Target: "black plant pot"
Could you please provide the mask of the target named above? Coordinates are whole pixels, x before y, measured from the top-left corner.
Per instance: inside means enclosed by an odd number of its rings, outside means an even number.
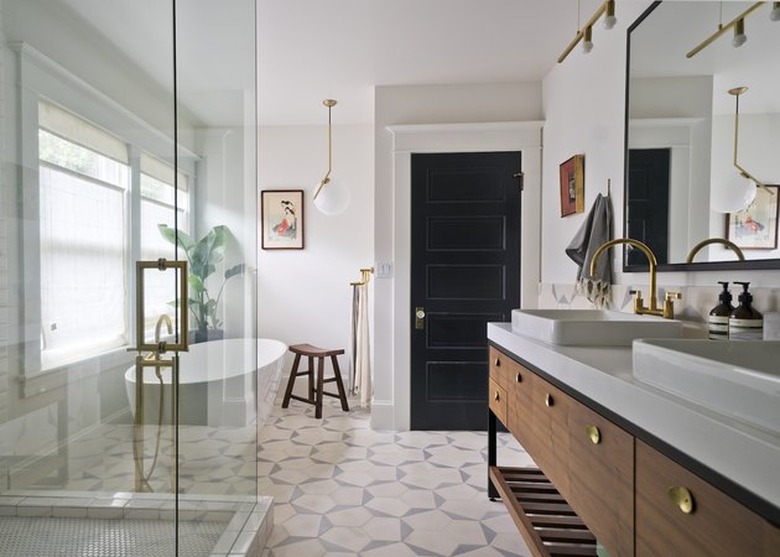
[[[224,338],[224,331],[220,329],[200,329],[196,330],[190,331],[190,342],[194,344],[206,342],[214,340],[220,340]]]

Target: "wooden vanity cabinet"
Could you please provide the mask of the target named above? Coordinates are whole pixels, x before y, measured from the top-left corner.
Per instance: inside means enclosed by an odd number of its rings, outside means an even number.
[[[648,445],[636,440],[636,507],[635,511],[636,531],[636,557],[653,557],[669,555],[682,555],[689,557],[780,556],[780,530],[733,499]]]
[[[491,489],[499,493],[535,557],[554,555],[595,555],[595,539],[599,540],[613,557],[743,557],[780,557],[780,529],[698,476],[535,373],[496,348],[490,347],[491,392],[498,386],[505,405],[498,408],[491,401],[492,420],[499,418],[523,446],[540,469],[534,470],[496,466],[495,455],[488,460]],[[561,549],[551,550],[550,541],[544,538],[551,520],[563,533],[557,534],[566,540]],[[673,504],[669,491],[673,487],[685,488],[687,492],[675,489],[674,495],[684,494],[681,500]],[[693,502],[689,510],[684,501],[686,492]],[[540,508],[550,515],[541,520]]]
[[[506,390],[506,422],[498,413],[494,413],[521,444],[567,504],[614,556],[633,554],[633,437],[546,380],[491,346],[490,367],[491,409],[494,403],[494,385],[500,385]]]
[[[613,556],[632,555],[634,546],[633,531],[633,509],[634,437],[605,418],[569,396],[570,404],[567,417],[569,439],[568,468],[568,490],[564,495],[571,506],[601,543],[606,547]]]

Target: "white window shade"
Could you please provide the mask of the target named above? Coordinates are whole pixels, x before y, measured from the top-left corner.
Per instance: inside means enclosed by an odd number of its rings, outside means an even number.
[[[39,101],[39,127],[68,140],[105,156],[123,164],[128,164],[129,160],[127,145],[121,140],[86,121],[48,102]]]

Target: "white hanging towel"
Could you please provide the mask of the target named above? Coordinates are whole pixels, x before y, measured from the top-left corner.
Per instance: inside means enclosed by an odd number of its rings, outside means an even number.
[[[359,395],[359,403],[361,407],[369,407],[373,393],[371,379],[368,316],[368,282],[353,285],[353,301],[351,327],[352,331],[350,347],[351,351],[350,358],[350,369],[351,391],[353,395]]]

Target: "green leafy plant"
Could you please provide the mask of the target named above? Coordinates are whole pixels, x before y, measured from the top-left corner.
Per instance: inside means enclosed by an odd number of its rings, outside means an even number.
[[[242,274],[245,268],[245,263],[237,264],[225,270],[223,278],[216,295],[212,297],[206,284],[209,277],[216,272],[216,265],[223,260],[227,241],[232,235],[227,227],[223,225],[214,226],[205,236],[195,242],[188,234],[164,224],[158,224],[158,228],[165,239],[183,249],[188,261],[189,307],[196,331],[196,342],[208,339],[208,331],[221,330],[222,322],[218,319],[217,312],[225,284],[231,277]]]

